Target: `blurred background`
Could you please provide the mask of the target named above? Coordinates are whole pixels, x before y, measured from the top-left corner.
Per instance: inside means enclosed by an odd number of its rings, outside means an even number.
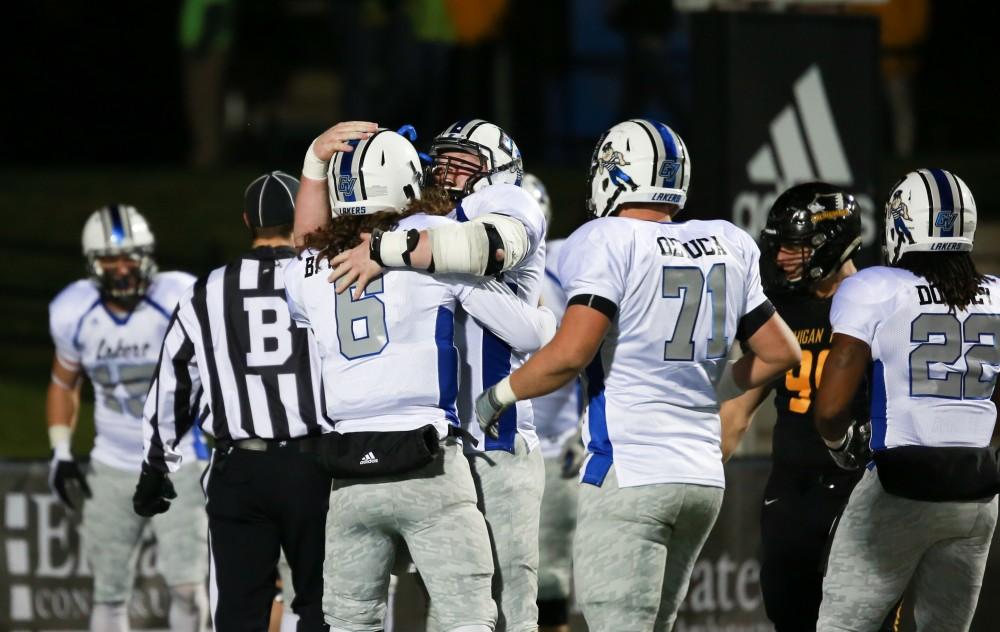
[[[44,396],[53,351],[47,329],[47,303],[68,283],[84,275],[79,232],[88,213],[112,201],[133,204],[151,221],[161,268],[203,273],[237,254],[248,242],[240,219],[243,189],[258,173],[278,168],[297,175],[309,141],[338,120],[363,119],[393,128],[413,123],[423,144],[457,118],[483,117],[508,130],[523,152],[525,168],[544,179],[556,210],[549,235],[563,238],[582,222],[592,144],[603,130],[626,117],[654,117],[682,134],[694,159],[687,216],[727,218],[756,235],[773,197],[791,183],[820,178],[853,189],[866,209],[866,249],[859,262],[875,263],[882,205],[892,183],[912,167],[937,166],[959,173],[975,193],[981,218],[975,253],[984,272],[1000,273],[1000,229],[991,220],[1000,192],[991,187],[1000,154],[1000,126],[995,121],[1000,62],[994,33],[1000,10],[996,2],[932,0],[779,1],[647,0],[163,0],[155,2],[37,0],[16,6],[4,44],[4,123],[0,128],[0,204],[7,219],[0,233],[0,286],[6,307],[0,317],[0,456],[11,469],[22,459],[46,459]],[[759,494],[770,446],[768,416],[760,414],[734,468],[725,511],[692,587],[680,629],[764,630],[754,561]],[[92,419],[86,406],[74,441],[79,455],[91,447]],[[61,541],[68,561],[74,536],[67,530]]]

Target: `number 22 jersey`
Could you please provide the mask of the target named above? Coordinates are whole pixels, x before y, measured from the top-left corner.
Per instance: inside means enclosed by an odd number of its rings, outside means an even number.
[[[835,333],[849,335],[870,345],[873,362],[871,394],[872,449],[877,450],[905,445],[983,447],[989,445],[996,419],[996,408],[991,399],[1000,369],[1000,288],[997,277],[987,276],[976,301],[963,310],[953,311],[944,303],[938,290],[921,277],[901,268],[879,266],[863,270],[845,280],[834,297],[831,313],[831,322]]]
[[[582,482],[600,486],[613,463],[620,487],[665,483],[686,483],[725,487],[721,453],[721,426],[716,389],[732,345],[744,326],[773,314],[773,308],[763,293],[759,273],[759,250],[751,237],[731,223],[719,220],[660,223],[609,216],[589,222],[572,234],[561,250],[559,270],[571,307],[577,297],[598,296],[618,306],[598,354],[585,372],[589,402],[584,438],[590,453],[582,473]]]

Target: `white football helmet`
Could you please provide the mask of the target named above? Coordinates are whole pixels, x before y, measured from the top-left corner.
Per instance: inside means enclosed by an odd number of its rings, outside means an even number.
[[[436,136],[431,143],[430,152],[432,163],[429,169],[428,183],[437,183],[440,177],[450,172],[470,176],[461,188],[444,186],[454,200],[458,201],[465,196],[489,184],[502,183],[520,185],[523,173],[521,154],[511,137],[498,126],[481,119],[458,121]],[[469,159],[441,155],[450,152],[460,152],[472,155]]]
[[[531,195],[538,203],[545,217],[546,224],[550,224],[552,214],[550,197],[545,186],[537,176],[529,173],[524,173],[522,178],[521,187]]]
[[[906,252],[967,252],[972,250],[977,218],[976,206],[970,189],[959,177],[946,170],[933,168],[919,170],[908,173],[894,186],[885,207],[885,220],[886,254],[889,264],[895,264]]]
[[[664,124],[649,119],[633,119],[615,125],[600,137],[592,157],[590,172],[590,196],[588,203],[590,213],[596,217],[612,215],[624,203],[650,203],[675,205],[680,209],[685,205],[691,170],[691,162],[686,146],[680,136]]]
[[[86,221],[82,235],[82,249],[87,261],[88,274],[98,286],[103,296],[112,299],[129,307],[134,306],[144,295],[157,270],[153,257],[155,238],[146,220],[133,206],[113,204],[93,212]],[[133,272],[124,276],[108,274],[100,259],[106,257],[116,257],[125,255],[137,262]]]
[[[421,163],[417,152],[411,142],[396,132],[386,129],[380,129],[368,139],[360,141],[352,140],[353,152],[338,152],[331,161],[328,173],[328,185],[332,212],[333,216],[370,214],[382,211],[401,211],[409,200],[419,198],[421,190]]]

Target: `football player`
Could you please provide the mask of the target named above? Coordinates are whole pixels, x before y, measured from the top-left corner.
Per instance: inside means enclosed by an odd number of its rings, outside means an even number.
[[[539,447],[545,461],[545,483],[539,525],[538,603],[540,632],[568,632],[572,548],[571,544],[575,530],[578,484],[575,479],[585,452],[578,430],[582,409],[581,381],[575,380],[562,388],[532,401],[535,423],[539,438]],[[567,298],[558,277],[557,261],[564,239],[547,239],[545,274],[542,287],[542,303],[556,313],[560,320],[565,310]],[[552,218],[550,196],[540,178],[525,172],[521,186],[538,201],[548,224]]]
[[[849,454],[854,460],[848,471],[835,465],[812,423],[812,400],[828,355],[832,334],[829,321],[830,301],[842,281],[856,272],[852,258],[861,245],[860,211],[853,195],[821,181],[792,186],[774,201],[760,238],[762,278],[766,294],[795,334],[802,349],[802,363],[774,382],[722,404],[723,458],[728,459],[748,426],[755,410],[773,390],[778,423],[774,427],[771,472],[765,489],[761,516],[762,552],[761,585],[766,613],[778,632],[815,630],[822,588],[822,568],[831,526],[845,505],[867,459],[863,454]],[[867,388],[860,388],[851,405],[855,419],[867,421]],[[850,447],[868,449],[861,441]]]
[[[815,403],[814,418],[817,429],[832,452],[846,452],[857,439],[852,403],[871,362],[871,446],[874,460],[851,495],[833,539],[817,626],[822,631],[875,630],[908,585],[912,585],[915,622],[919,630],[968,630],[975,611],[997,515],[998,467],[996,452],[988,448],[996,426],[997,377],[1000,366],[1000,286],[996,277],[980,274],[971,257],[978,212],[970,189],[959,177],[943,169],[921,169],[907,174],[892,189],[884,216],[887,265],[868,268],[843,281],[833,300],[830,317],[834,336]]]
[[[143,458],[141,421],[144,402],[154,374],[164,333],[180,297],[195,279],[184,272],[158,272],[153,257],[154,237],[145,218],[132,206],[111,205],[94,212],[85,223],[82,239],[89,277],[70,284],[50,304],[50,326],[55,352],[47,398],[48,433],[53,451],[49,486],[70,509],[77,509],[72,489],[78,486],[88,499],[82,504],[81,547],[94,575],[91,632],[121,632],[129,629],[128,606],[135,577],[136,554],[147,520],[133,512],[131,497]],[[206,452],[197,435],[191,435],[179,446],[190,463],[173,478],[179,497],[172,512],[151,519],[157,542],[157,565],[170,590],[169,622],[173,632],[206,630],[207,522],[199,480]],[[86,477],[70,451],[71,436],[78,417],[80,388],[85,373],[94,387],[96,440],[90,454],[90,474]]]
[[[636,118],[614,126],[600,138],[592,158],[590,210],[597,218],[574,232],[561,249],[559,275],[570,301],[555,338],[510,376],[484,392],[476,402],[478,421],[488,428],[496,424],[505,409],[521,399],[537,397],[565,385],[586,369],[589,404],[584,436],[589,454],[582,472],[573,564],[577,598],[592,632],[671,630],[696,559],[720,510],[725,482],[720,449],[719,402],[766,383],[800,361],[800,350],[792,334],[763,293],[758,272],[759,249],[751,238],[732,224],[721,220],[672,222],[686,202],[691,162],[682,139],[663,123]],[[614,181],[600,167],[601,154],[608,145],[625,156],[622,168],[638,187],[634,190]],[[725,360],[734,340],[745,340],[751,350],[735,363]]]
[[[433,205],[420,197],[419,158],[407,139],[386,129],[356,144],[353,152],[335,155],[330,168],[330,191],[336,191],[333,208],[338,217],[327,227],[305,238],[310,247],[286,273],[286,290],[294,318],[314,329],[322,358],[326,406],[339,432],[365,434],[375,443],[386,432],[416,431],[432,433],[433,461],[416,469],[334,483],[327,529],[327,556],[324,611],[332,630],[371,630],[383,626],[390,569],[397,539],[403,538],[430,596],[436,624],[443,630],[492,631],[497,614],[490,592],[494,568],[486,524],[477,509],[471,469],[454,438],[457,424],[458,353],[454,345],[454,310],[459,305],[505,348],[524,353],[536,349],[554,333],[555,319],[548,310],[532,307],[497,279],[458,281],[454,278],[392,270],[372,282],[358,299],[352,292],[337,293],[328,281],[329,258],[360,241],[361,232],[396,227],[405,232],[454,225],[455,221],[423,213]],[[399,454],[377,448],[362,455],[359,467],[377,471],[392,464]],[[451,200],[441,195],[434,212],[451,212]],[[537,553],[537,517],[534,546]],[[410,201],[405,213],[397,212]]]
[[[425,178],[439,193],[442,189],[452,201],[451,223],[420,230],[375,231],[359,245],[333,257],[331,278],[341,292],[352,286],[353,297],[358,300],[368,283],[386,268],[410,268],[442,274],[461,273],[487,277],[497,275],[529,305],[538,305],[544,273],[546,220],[536,200],[521,187],[522,157],[511,137],[497,125],[480,119],[457,121],[433,139],[430,149],[431,165]],[[544,484],[544,469],[530,401],[521,402],[502,417],[493,436],[484,436],[472,419],[474,398],[514,370],[527,358],[473,320],[459,314],[459,342],[466,367],[459,400],[459,415],[479,441],[484,451],[467,450],[496,553],[497,576],[495,597],[500,607],[498,629],[512,631],[531,630],[537,626],[538,525]],[[328,168],[341,184],[357,180],[363,194],[365,182],[356,172],[358,160],[343,152]],[[334,206],[352,203],[358,197],[354,190],[339,184],[328,189]],[[300,204],[322,205],[322,195],[301,199]],[[336,126],[313,143],[313,149],[340,128]],[[307,153],[304,176],[316,161]],[[431,619],[436,610],[432,601]]]

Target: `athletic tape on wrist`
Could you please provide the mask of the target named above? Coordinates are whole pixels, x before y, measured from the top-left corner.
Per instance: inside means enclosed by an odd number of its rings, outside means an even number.
[[[326,180],[329,166],[329,161],[322,161],[315,153],[314,148],[315,140],[310,145],[305,155],[302,171],[302,176],[314,180]]]

